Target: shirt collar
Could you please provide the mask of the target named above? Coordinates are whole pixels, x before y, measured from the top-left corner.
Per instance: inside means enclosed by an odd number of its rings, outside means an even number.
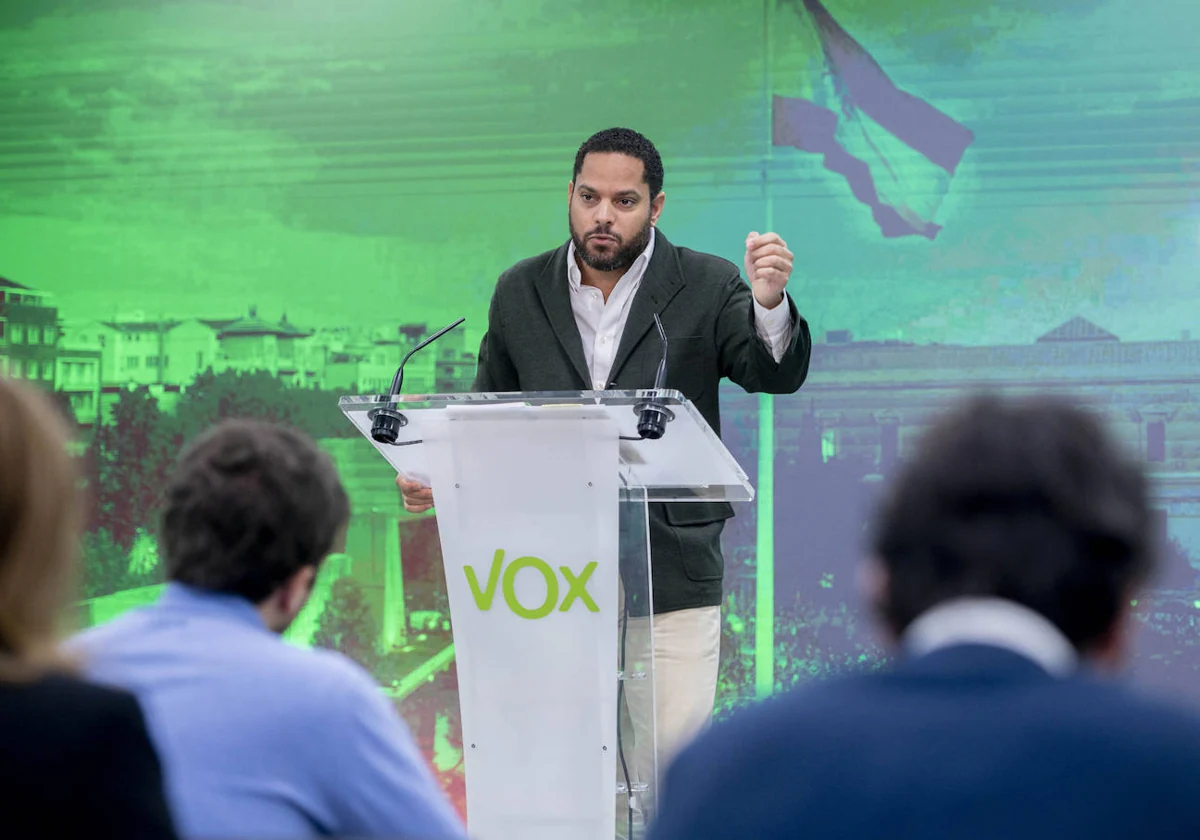
[[[630,267],[622,278],[629,277],[639,277],[643,275],[653,254],[656,236],[656,228],[651,226],[649,240],[647,246]],[[576,258],[576,249],[573,238],[569,242],[567,258],[567,267],[568,281],[572,292],[578,292],[582,286],[582,276]]]
[[[265,622],[255,606],[246,598],[236,595],[212,592],[177,582],[168,582],[165,587],[157,603],[158,608],[174,612],[232,621],[263,630],[267,629]]]
[[[1068,639],[1053,623],[1036,611],[1009,600],[994,598],[962,598],[945,602],[926,611],[910,624],[903,637],[903,646],[910,655],[919,656],[947,647],[966,644],[979,644],[1002,648],[1030,659],[1052,675],[1061,676],[1071,672],[1077,666],[1078,656]]]

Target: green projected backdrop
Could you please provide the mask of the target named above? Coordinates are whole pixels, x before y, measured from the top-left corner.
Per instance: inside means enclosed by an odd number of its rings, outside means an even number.
[[[782,686],[878,663],[883,655],[851,585],[864,517],[874,492],[934,412],[967,387],[1066,390],[1104,415],[1153,467],[1168,570],[1136,612],[1145,629],[1134,673],[1145,683],[1200,699],[1196,620],[1200,613],[1200,304],[1196,268],[1200,255],[1200,10],[1192,0],[827,0],[610,0],[438,0],[192,2],[188,0],[10,0],[0,6],[0,373],[39,381],[75,414],[93,494],[80,622],[99,622],[155,597],[161,577],[153,526],[158,494],[177,448],[212,420],[237,413],[290,422],[318,437],[337,460],[356,508],[346,553],[331,560],[291,639],[337,647],[366,664],[397,702],[453,795],[462,798],[453,655],[435,519],[403,513],[387,467],[336,412],[336,396],[385,388],[402,354],[426,332],[463,315],[468,327],[413,360],[405,382],[413,392],[469,388],[492,286],[503,268],[566,239],[566,188],[576,147],[596,129],[625,124],[651,136],[665,156],[667,204],[660,224],[675,242],[740,262],[747,231],[775,229],[797,255],[791,291],[814,329],[812,377],[798,395],[768,400],[727,391],[724,438],[761,491],[726,529],[726,601],[720,710]]]

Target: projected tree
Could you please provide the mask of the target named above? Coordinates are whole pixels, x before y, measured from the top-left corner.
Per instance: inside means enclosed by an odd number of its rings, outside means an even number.
[[[112,410],[112,422],[97,429],[90,448],[88,460],[88,484],[94,498],[90,531],[105,531],[114,545],[126,552],[132,547],[140,528],[144,528],[155,520],[160,504],[162,491],[175,450],[175,436],[167,417],[160,411],[157,400],[145,386],[134,390],[121,392]]]
[[[379,631],[370,611],[360,584],[349,577],[339,579],[334,583],[324,611],[318,620],[312,643],[316,646],[338,651],[353,659],[365,668],[372,671],[377,667],[379,658],[375,650],[375,644]]]

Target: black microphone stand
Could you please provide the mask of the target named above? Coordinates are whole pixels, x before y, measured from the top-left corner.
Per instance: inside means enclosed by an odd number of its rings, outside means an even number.
[[[640,439],[657,440],[664,435],[667,422],[674,420],[674,414],[658,399],[657,392],[655,397],[634,407],[639,416],[637,428]],[[659,315],[655,312],[654,320],[662,345],[662,357],[656,373],[653,391],[658,392],[662,390],[664,384],[668,359],[668,340]]]
[[[409,423],[408,419],[397,410],[398,403],[394,399],[399,395],[403,382],[404,368],[408,360],[417,352],[435,341],[464,322],[465,318],[459,319],[423,340],[405,356],[395,374],[387,394],[380,398],[387,401],[387,405],[371,410],[367,415],[372,421],[371,437],[377,442],[396,446],[400,430]]]

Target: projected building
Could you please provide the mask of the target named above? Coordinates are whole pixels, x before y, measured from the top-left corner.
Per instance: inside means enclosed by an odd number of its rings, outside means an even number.
[[[58,335],[58,310],[47,304],[44,294],[17,282],[0,277],[0,374],[38,382],[49,390],[54,388]]]
[[[849,332],[830,332],[814,347],[810,379],[798,395],[776,400],[776,541],[783,544],[800,536],[784,532],[804,518],[788,508],[790,498],[803,497],[819,471],[829,480],[848,476],[867,487],[851,500],[855,506],[869,501],[871,480],[885,476],[912,448],[914,441],[934,416],[966,392],[985,390],[1013,394],[1038,392],[1066,395],[1099,414],[1146,463],[1155,479],[1155,496],[1163,536],[1176,539],[1190,557],[1200,560],[1200,343],[1186,334],[1174,341],[1126,342],[1085,318],[1074,318],[1025,345],[989,346],[916,345],[899,342],[854,341]],[[752,404],[730,397],[734,410],[749,411]],[[826,543],[820,533],[805,535],[805,544]],[[853,538],[843,529],[829,539]],[[863,510],[853,512],[861,528]]]

